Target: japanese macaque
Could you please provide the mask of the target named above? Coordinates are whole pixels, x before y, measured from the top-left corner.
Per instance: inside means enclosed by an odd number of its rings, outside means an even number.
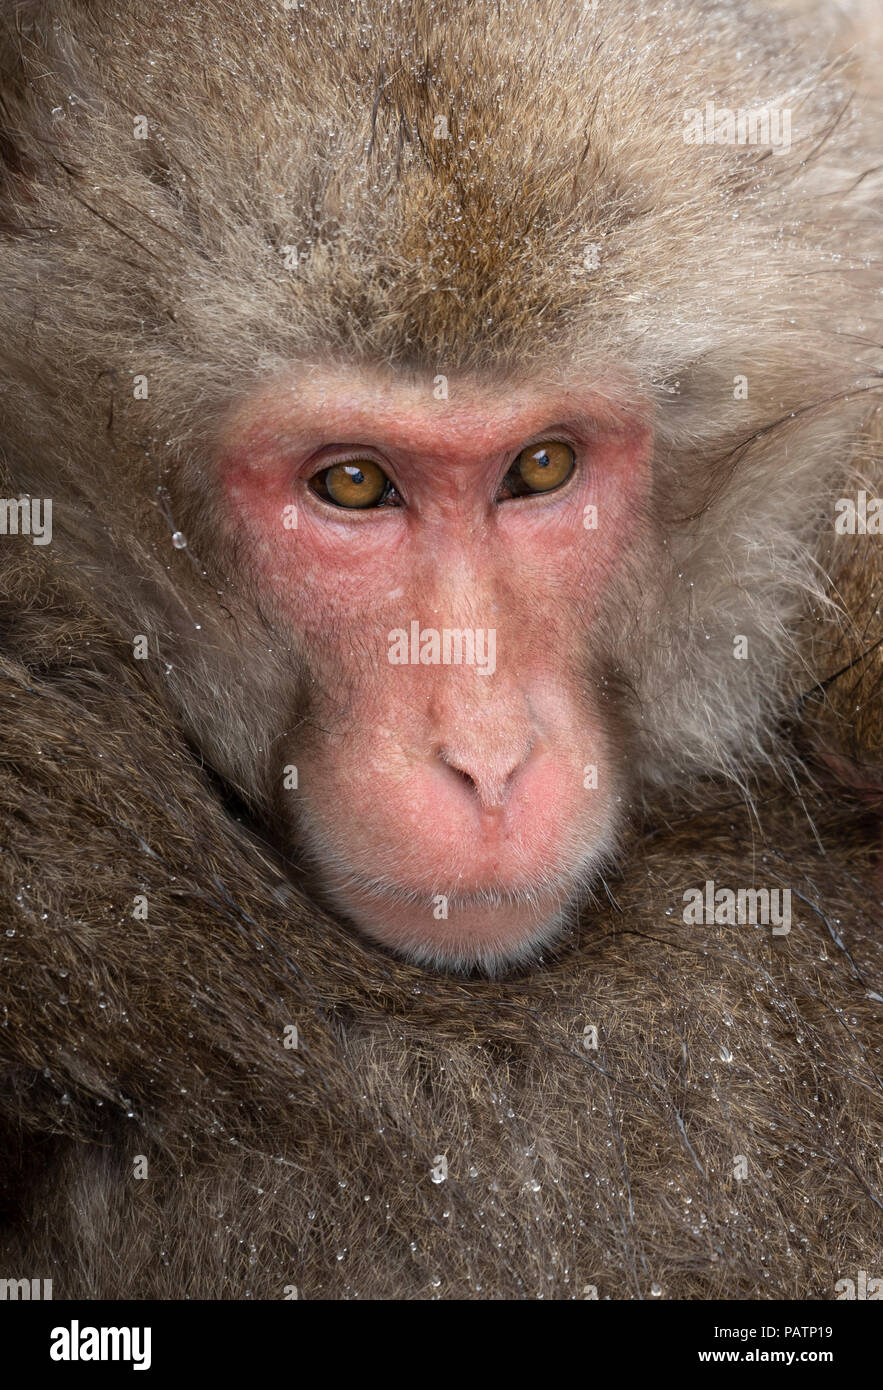
[[[3,391],[1,888],[7,919],[0,999],[5,1265],[44,1258],[57,1295],[335,1297],[825,1297],[879,1252],[879,1052],[881,720],[880,131],[873,81],[799,5],[542,0],[243,4],[235,0],[27,0],[0,19],[0,387]]]

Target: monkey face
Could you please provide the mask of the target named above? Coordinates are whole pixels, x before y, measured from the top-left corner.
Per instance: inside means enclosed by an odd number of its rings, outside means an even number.
[[[417,959],[457,967],[517,961],[555,933],[573,896],[611,848],[625,779],[611,753],[611,722],[605,707],[601,615],[626,553],[640,539],[649,472],[649,430],[644,422],[613,420],[601,394],[510,383],[504,392],[467,380],[400,379],[357,371],[306,369],[246,404],[224,432],[220,452],[225,521],[263,608],[309,670],[309,711],[285,745],[281,818],[296,841],[307,846],[326,895],[364,933]]]

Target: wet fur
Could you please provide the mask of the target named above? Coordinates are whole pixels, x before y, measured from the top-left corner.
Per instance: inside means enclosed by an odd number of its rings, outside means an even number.
[[[448,5],[367,32],[311,11],[266,14],[262,38],[246,5],[22,5],[2,21],[4,194],[0,313],[6,497],[25,490],[55,499],[53,546],[3,545],[0,753],[2,1275],[53,1277],[55,1296],[146,1297],[344,1297],[602,1297],[831,1297],[836,1279],[879,1270],[881,1075],[879,547],[830,541],[833,501],[851,479],[879,475],[879,432],[873,424],[875,261],[873,100],[848,107],[852,69],[808,58],[798,28],[778,31],[750,5],[676,6],[654,27],[643,6],[601,3],[571,32],[562,6],[505,6]],[[634,587],[618,654],[634,694],[626,735],[636,778],[618,872],[588,900],[572,933],[535,968],[501,980],[447,977],[394,960],[313,905],[301,870],[272,843],[269,749],[291,717],[309,653],[266,649],[273,621],[197,542],[214,524],[202,464],[229,403],[287,361],[319,355],[406,371],[596,373],[613,360],[655,411],[658,440],[656,520],[668,542],[665,612],[644,609]],[[685,160],[681,112],[717,91],[720,105],[748,106],[756,98],[799,108],[802,139],[787,158],[716,147]],[[683,890],[704,884],[792,887],[793,931],[683,924]],[[464,142],[432,143],[432,118],[445,111]],[[750,634],[753,662],[732,661],[732,631]],[[576,270],[591,242],[604,248],[597,276]],[[282,268],[283,243],[308,253],[297,275]],[[131,400],[131,373],[149,374],[150,402]],[[145,147],[129,134],[139,112],[157,133]],[[132,661],[132,635],[148,634],[152,660]],[[750,401],[732,400],[735,373],[749,373]],[[149,921],[132,918],[137,893],[149,897]],[[169,544],[177,528],[196,540],[182,553]]]

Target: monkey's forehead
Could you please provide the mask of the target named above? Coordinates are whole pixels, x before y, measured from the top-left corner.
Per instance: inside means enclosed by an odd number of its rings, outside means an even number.
[[[341,437],[367,442],[375,435],[390,446],[398,439],[411,453],[442,448],[480,455],[522,445],[536,430],[549,430],[556,422],[588,439],[603,432],[606,436],[638,432],[645,427],[649,404],[633,382],[601,375],[578,382],[555,374],[507,377],[488,381],[486,374],[431,374],[399,371],[377,365],[354,372],[348,364],[291,363],[255,392],[236,402],[223,421],[221,433],[225,442],[250,439],[255,445],[289,443],[293,446],[317,433],[327,440],[332,419]]]
[[[31,235],[53,226],[53,262],[67,274],[72,320],[87,356],[91,340],[117,330],[122,343],[135,343],[172,321],[185,357],[192,342],[235,364],[322,355],[431,372],[528,370],[564,360],[582,370],[614,359],[644,378],[666,378],[719,344],[722,320],[732,332],[768,325],[787,273],[790,310],[800,312],[801,272],[817,269],[816,240],[799,236],[798,153],[770,159],[758,148],[685,145],[684,110],[703,107],[709,92],[738,108],[772,104],[802,83],[803,154],[840,105],[839,85],[815,82],[807,54],[761,25],[747,26],[745,5],[731,21],[721,6],[591,4],[474,2],[265,5],[213,0],[188,7],[162,0],[82,5],[58,0],[52,25],[34,25],[27,46],[10,39],[11,99],[44,124],[25,151],[33,177],[16,213]],[[104,317],[96,326],[85,299],[96,284],[104,291]],[[119,279],[107,287],[109,259]]]

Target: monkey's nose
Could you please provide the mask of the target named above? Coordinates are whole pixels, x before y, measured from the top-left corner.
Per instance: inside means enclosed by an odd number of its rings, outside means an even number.
[[[533,743],[529,742],[522,747],[484,753],[446,745],[439,748],[437,756],[452,776],[457,778],[468,793],[476,799],[483,810],[491,812],[503,809],[519,772],[530,756]]]

